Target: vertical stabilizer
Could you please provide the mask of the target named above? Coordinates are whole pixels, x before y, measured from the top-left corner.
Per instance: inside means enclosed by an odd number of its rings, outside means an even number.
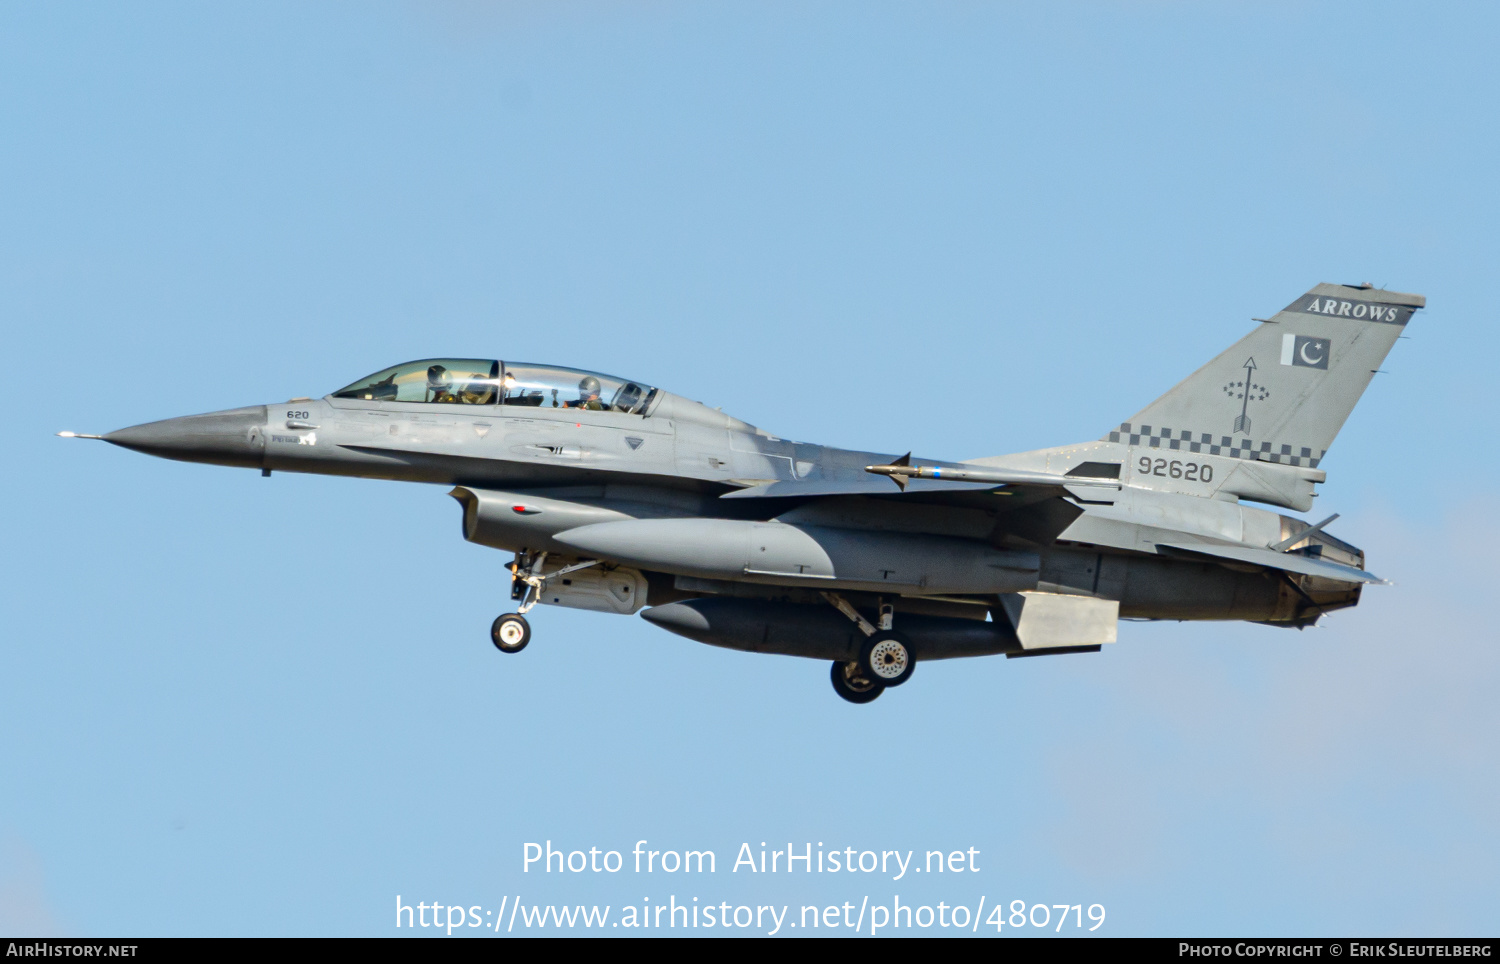
[[[1413,313],[1426,305],[1422,296],[1362,287],[1320,284],[1257,328],[1109,434],[1107,441],[1316,468]]]

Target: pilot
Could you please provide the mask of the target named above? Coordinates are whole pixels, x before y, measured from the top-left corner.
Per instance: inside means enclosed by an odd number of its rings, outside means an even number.
[[[465,404],[476,405],[488,404],[493,400],[495,392],[493,383],[476,379],[465,383],[462,389],[457,393],[459,401]]]
[[[443,365],[431,365],[427,373],[427,386],[432,395],[430,401],[451,403],[459,401],[452,391],[452,376]]]
[[[579,399],[566,403],[566,407],[577,408],[594,411],[601,411],[605,408],[600,400],[601,390],[601,384],[597,378],[592,376],[587,376],[579,381]]]
[[[498,383],[493,381],[476,379],[469,382],[463,395],[463,400],[469,404],[489,404],[497,402],[503,404],[513,388],[515,383],[513,375],[507,372]]]

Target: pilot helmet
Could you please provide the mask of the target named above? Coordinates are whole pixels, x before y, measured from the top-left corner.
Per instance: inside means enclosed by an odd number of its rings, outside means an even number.
[[[601,393],[601,382],[595,377],[591,376],[587,376],[579,381],[579,389],[580,397],[586,399],[594,399],[599,397]]]
[[[449,391],[452,383],[452,376],[443,365],[431,365],[427,373],[427,381],[429,389],[435,391]]]

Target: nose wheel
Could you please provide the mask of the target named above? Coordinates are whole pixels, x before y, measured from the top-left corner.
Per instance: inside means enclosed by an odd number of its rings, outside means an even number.
[[[531,637],[531,632],[528,621],[521,614],[511,613],[498,616],[491,626],[491,639],[496,648],[505,653],[518,653],[526,647]]]

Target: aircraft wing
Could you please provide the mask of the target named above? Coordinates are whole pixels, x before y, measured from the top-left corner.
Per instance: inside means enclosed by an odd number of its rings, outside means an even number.
[[[719,496],[723,499],[747,499],[770,498],[813,499],[846,496],[875,496],[887,499],[939,504],[995,507],[994,495],[1018,496],[1017,502],[1003,501],[1033,515],[1043,507],[1037,503],[1056,503],[1060,510],[1047,519],[1016,519],[1037,532],[1019,531],[1022,535],[1041,542],[1051,541],[1082,511],[1058,497],[1066,493],[1086,499],[1110,487],[1107,482],[1030,472],[986,472],[984,482],[912,477],[904,488],[898,489],[883,478],[833,480],[780,481],[739,489]],[[1162,543],[1155,546],[1161,554],[1196,556],[1348,582],[1383,584],[1384,580],[1367,571],[1298,553],[1286,553],[1267,548],[1208,543]],[[1132,543],[1121,547],[1138,551],[1145,547]],[[1008,481],[997,478],[1004,473]]]
[[[1252,547],[1201,543],[1160,544],[1156,547],[1167,554],[1179,554],[1196,555],[1247,563],[1285,571],[1349,582],[1385,584],[1384,580],[1364,570],[1308,556]]]
[[[1060,495],[1066,491],[1087,499],[1102,499],[1098,493],[1121,488],[1118,480],[1013,469],[969,468],[895,465],[872,467],[866,471],[879,473],[868,476],[825,481],[821,480],[776,481],[725,493],[723,499],[764,498],[811,498],[827,496],[868,495],[886,496],[917,495],[932,493],[978,493],[1017,488],[1043,489],[1050,495]],[[1114,500],[1103,495],[1105,502]]]
[[[1083,510],[1063,497],[1072,491],[1061,478],[1047,477],[1044,483],[1028,480],[1027,484],[943,479],[909,479],[904,487],[893,484],[890,478],[871,477],[834,480],[804,480],[772,482],[725,493],[721,499],[784,499],[794,503],[864,497],[894,505],[935,506],[996,512],[1003,531],[1028,543],[1039,545],[1049,544],[1082,514]]]

